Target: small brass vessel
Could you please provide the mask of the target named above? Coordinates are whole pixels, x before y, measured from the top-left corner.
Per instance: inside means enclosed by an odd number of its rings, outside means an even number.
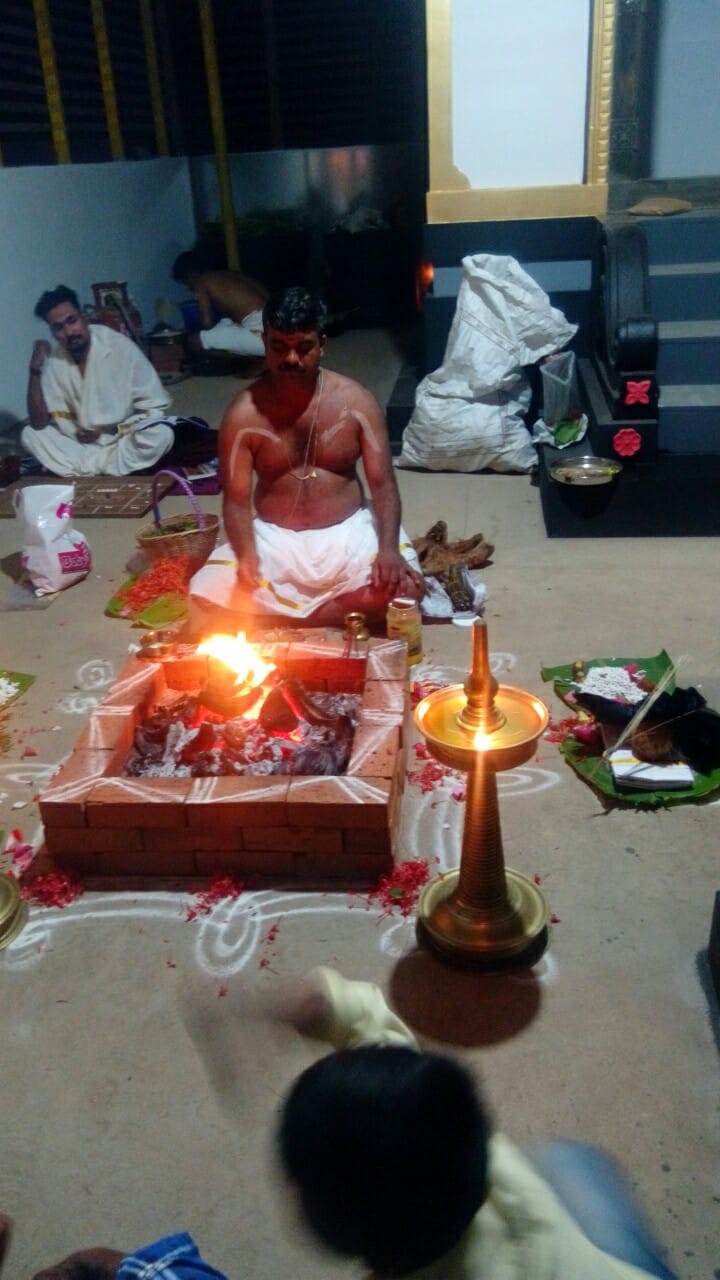
[[[370,637],[370,633],[366,623],[366,615],[360,611],[351,611],[344,616],[345,627],[343,638],[348,641],[367,641]]]
[[[27,906],[21,896],[17,881],[10,875],[6,873],[0,873],[0,949],[5,948],[17,937],[24,927],[27,917]]]

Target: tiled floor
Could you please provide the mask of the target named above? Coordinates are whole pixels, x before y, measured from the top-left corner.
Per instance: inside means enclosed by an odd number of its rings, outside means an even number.
[[[272,891],[244,895],[190,921],[182,892],[87,894],[62,910],[33,908],[22,936],[0,955],[3,1115],[0,1205],[17,1223],[7,1276],[17,1280],[82,1243],[106,1242],[124,1250],[174,1228],[192,1230],[209,1258],[230,1276],[276,1280],[356,1274],[354,1269],[317,1255],[289,1218],[271,1152],[279,1096],[316,1050],[294,1035],[248,1015],[247,998],[256,989],[321,962],[381,983],[425,1043],[441,1043],[469,1063],[483,1083],[498,1126],[520,1142],[546,1133],[599,1141],[625,1164],[682,1280],[704,1280],[718,1272],[718,1023],[707,996],[704,955],[718,880],[718,803],[650,812],[610,809],[566,767],[553,743],[543,742],[531,763],[498,779],[507,864],[539,879],[555,918],[548,950],[534,970],[499,976],[464,974],[416,947],[412,918],[385,917],[361,896]],[[485,574],[492,666],[498,678],[546,698],[556,716],[561,708],[540,678],[540,666],[600,655],[688,654],[684,683],[700,684],[711,705],[719,707],[717,545],[713,539],[547,540],[536,491],[528,477],[399,472],[405,525],[414,537],[440,517],[458,538],[481,531],[497,550]],[[38,677],[6,717],[0,767],[1,825],[40,843],[37,797],[126,659],[133,631],[102,611],[122,577],[142,520],[92,520],[84,526],[94,555],[91,576],[42,611],[2,612],[2,666]],[[428,857],[438,869],[457,863],[463,808],[448,789],[426,793],[409,781],[402,802],[401,847],[404,857]],[[327,362],[360,377],[385,400],[400,358],[388,335],[361,330],[332,341]],[[454,626],[428,626],[419,678],[463,680],[470,661],[468,631]],[[176,413],[200,413],[216,425],[237,379],[190,379],[174,388]],[[14,520],[0,521],[0,557],[19,551]],[[167,511],[183,510],[183,498],[168,498]],[[219,511],[220,498],[203,498],[207,510]]]

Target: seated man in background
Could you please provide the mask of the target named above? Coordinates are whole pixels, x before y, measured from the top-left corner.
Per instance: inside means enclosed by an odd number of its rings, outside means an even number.
[[[206,269],[200,256],[191,250],[179,255],[173,266],[173,277],[177,282],[185,284],[194,294],[198,306],[201,328],[200,332],[187,334],[188,351],[195,356],[215,351],[251,358],[264,357],[264,348],[262,338],[262,309],[267,299],[267,291],[262,285],[237,271],[224,269]]]
[[[324,305],[316,294],[297,286],[272,296],[262,314],[267,371],[231,403],[220,426],[219,455],[223,489],[223,519],[229,543],[217,549],[190,583],[192,631],[217,630],[218,621],[239,630],[251,622],[277,614],[315,626],[341,626],[348,611],[361,610],[371,623],[383,619],[390,599],[401,594],[419,600],[426,589],[412,545],[400,526],[400,500],[383,413],[374,397],[356,381],[320,367],[326,342]],[[362,463],[371,501],[368,506],[357,468]],[[227,613],[219,620],[218,607]]]
[[[30,359],[27,404],[30,423],[21,434],[22,446],[49,471],[59,476],[124,475],[154,466],[174,445],[173,427],[163,421],[171,401],[150,361],[131,339],[102,324],[89,324],[74,291],[62,285],[43,294],[36,305],[35,315],[45,320],[58,344],[54,351],[47,339],[35,342]]]

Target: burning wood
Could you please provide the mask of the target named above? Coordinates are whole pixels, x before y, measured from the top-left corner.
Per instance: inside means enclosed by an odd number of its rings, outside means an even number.
[[[196,694],[182,696],[170,704],[158,705],[135,730],[133,752],[125,765],[126,776],[215,776],[284,774],[328,776],[342,774],[347,767],[361,703],[359,696],[343,693],[317,693],[311,696],[298,679],[280,677],[275,667],[263,661],[243,636],[214,636],[197,649],[208,658],[206,681]]]

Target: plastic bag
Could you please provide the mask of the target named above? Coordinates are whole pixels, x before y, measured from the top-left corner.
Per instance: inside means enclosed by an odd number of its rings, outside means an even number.
[[[467,610],[457,610],[444,585],[435,576],[425,576],[426,592],[420,603],[422,615],[426,618],[445,618],[449,619],[482,616],[487,598],[487,588],[477,577],[473,577],[464,564],[459,569],[462,580],[467,590],[469,605]]]
[[[462,258],[463,277],[442,366],[425,377],[417,388],[415,408],[404,432],[400,457],[394,462],[397,467],[420,467],[430,470],[528,472],[536,465],[537,457],[524,419],[532,396],[524,369],[563,347],[577,331],[512,256],[480,254]]]
[[[91,550],[84,534],[73,528],[72,517],[74,485],[70,484],[28,486],[15,492],[13,502],[16,516],[24,524],[23,535],[22,566],[30,579],[35,596],[39,597],[67,588],[85,577],[91,568]]]
[[[583,414],[579,418],[573,419],[568,418],[559,421],[552,428],[547,425],[543,418],[537,419],[532,428],[532,438],[534,445],[546,443],[558,449],[563,449],[581,441],[585,437],[588,427],[588,420],[587,415]]]
[[[541,364],[541,370],[543,393],[543,420],[549,428],[562,421],[580,419],[582,412],[577,377],[575,353],[567,350],[550,356]]]

